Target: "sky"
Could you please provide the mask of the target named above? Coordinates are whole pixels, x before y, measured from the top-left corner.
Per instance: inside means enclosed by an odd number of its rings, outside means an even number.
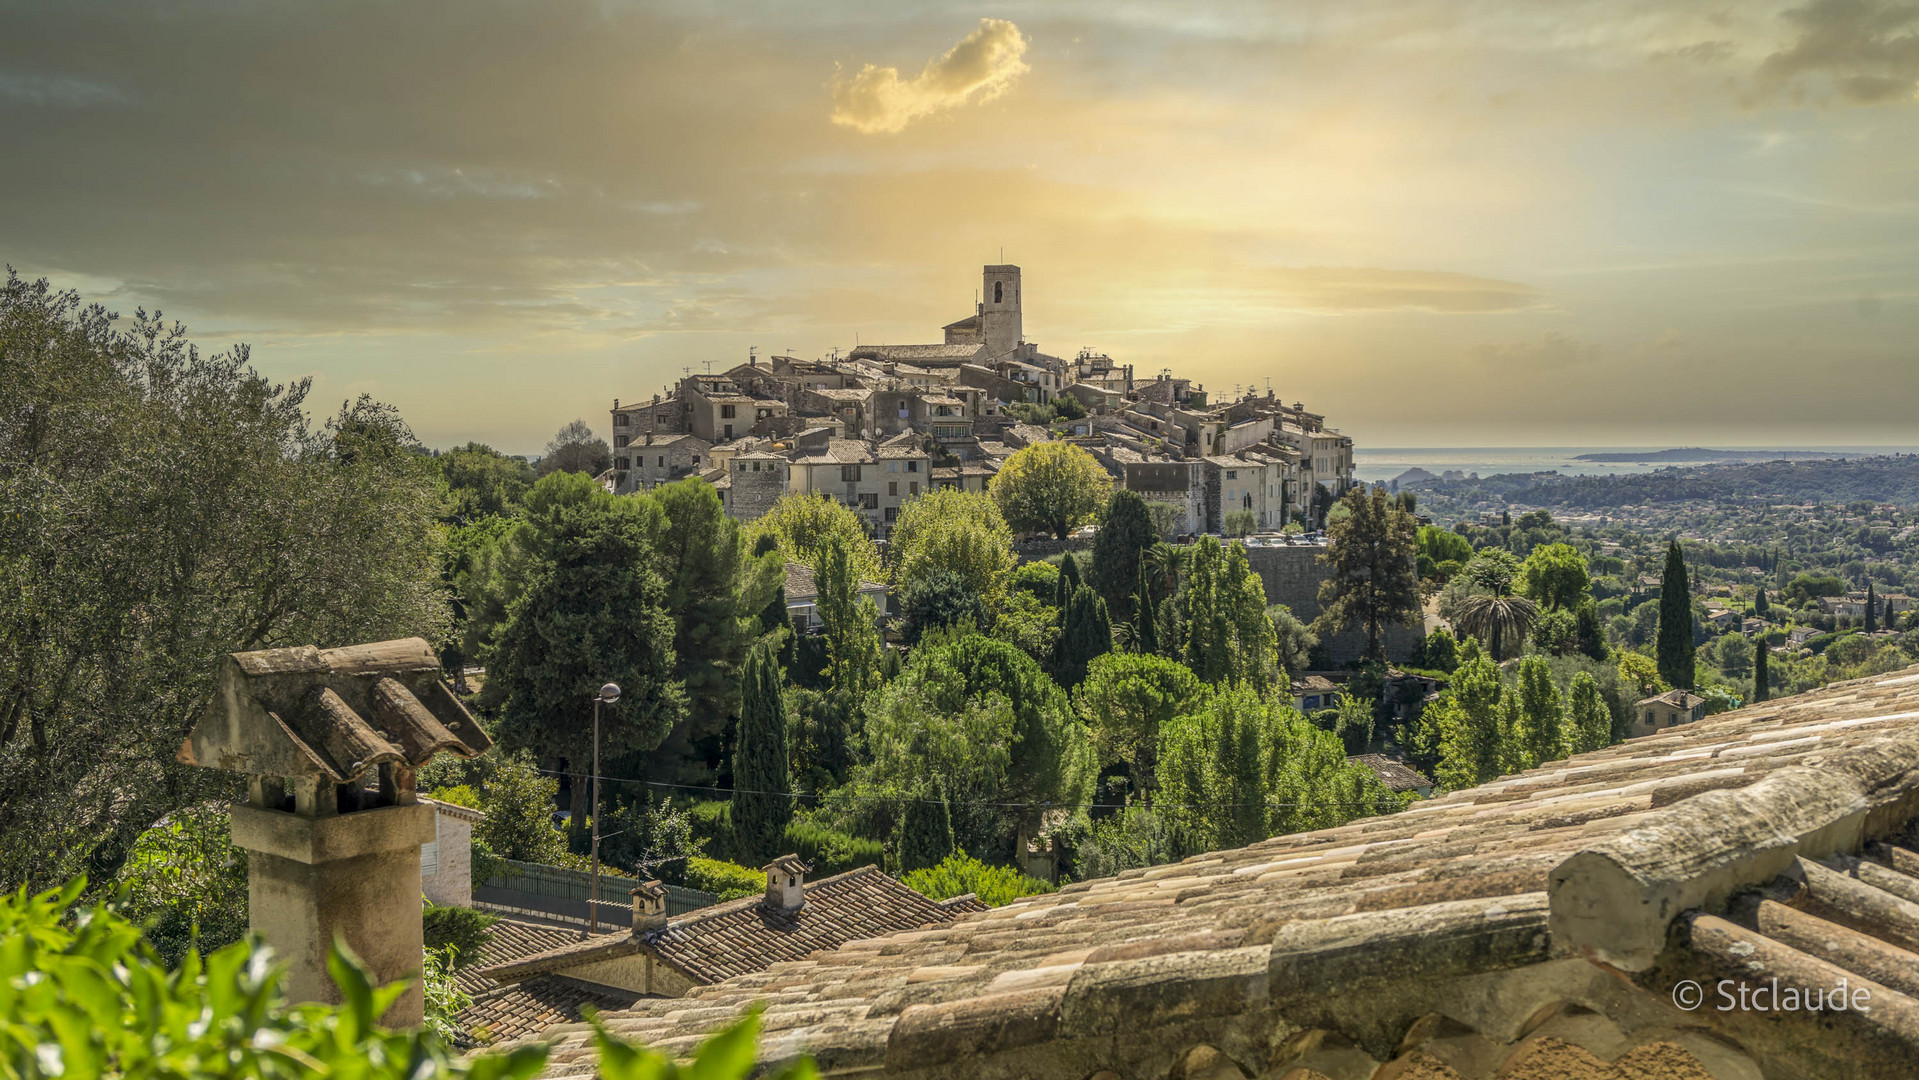
[[[940,340],[939,326],[971,313],[983,263],[1023,266],[1026,336],[1057,356],[1094,348],[1145,374],[1169,368],[1221,394],[1266,385],[1370,446],[1919,444],[1919,8],[1909,0],[1667,0],[1009,3],[992,7],[823,0],[716,3],[531,0],[0,2],[0,261],[124,312],[160,309],[210,351],[248,342],[255,367],[274,379],[312,378],[316,412],[364,392],[399,406],[423,442],[533,453],[575,417],[605,432],[612,400],[649,398],[688,371],[723,371],[748,357]]]

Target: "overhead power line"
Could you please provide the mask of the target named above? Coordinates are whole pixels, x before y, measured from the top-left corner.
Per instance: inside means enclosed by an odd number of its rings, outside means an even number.
[[[1156,809],[1222,809],[1260,807],[1271,809],[1379,809],[1383,800],[1333,801],[1200,802],[1194,803],[1111,803],[1089,802],[1065,803],[1046,801],[1008,802],[928,799],[920,797],[873,794],[837,794],[831,797],[872,802],[945,804],[951,806],[1005,809],[1123,809],[1134,806]],[[782,796],[816,803],[826,801],[827,797],[817,793],[766,791],[704,785],[693,785],[600,775],[601,782],[619,783],[656,788],[730,795],[739,794]],[[563,770],[539,769],[544,775],[592,780],[591,774],[574,773]]]

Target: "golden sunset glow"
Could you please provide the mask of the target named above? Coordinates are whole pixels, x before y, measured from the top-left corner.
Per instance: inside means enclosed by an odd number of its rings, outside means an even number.
[[[576,415],[604,425],[611,398],[649,396],[682,374],[744,361],[749,347],[810,357],[860,342],[938,341],[938,327],[970,311],[981,264],[1006,260],[1025,268],[1027,335],[1058,356],[1088,345],[1147,371],[1168,367],[1219,386],[1271,382],[1369,445],[1739,443],[1761,415],[1778,443],[1908,442],[1919,386],[1919,12],[1876,0],[1731,5],[1672,3],[1057,4],[1013,9],[557,3],[185,7],[162,16],[64,5],[10,13],[0,43],[0,115],[10,152],[0,179],[0,247],[23,273],[49,275],[121,310],[160,307],[209,345],[244,340],[271,376],[314,375],[320,403],[367,391],[398,404],[429,445],[476,439],[527,452]]]

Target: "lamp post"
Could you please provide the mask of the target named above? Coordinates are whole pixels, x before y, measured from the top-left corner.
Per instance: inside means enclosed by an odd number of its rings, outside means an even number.
[[[600,840],[600,705],[617,701],[621,692],[617,685],[609,682],[601,687],[594,699],[593,742],[593,770],[591,796],[591,851],[592,869],[589,911],[589,933],[596,934],[598,927],[598,905],[600,874],[599,844]]]

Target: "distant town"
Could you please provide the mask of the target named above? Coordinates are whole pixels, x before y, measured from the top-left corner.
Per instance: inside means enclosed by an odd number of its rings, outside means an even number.
[[[1020,266],[985,265],[977,310],[943,327],[936,343],[862,345],[827,358],[754,357],[720,374],[692,374],[646,400],[615,399],[610,410],[612,462],[602,481],[620,495],[696,476],[713,483],[732,518],[754,521],[788,492],[815,492],[839,500],[862,516],[876,538],[887,538],[906,500],[932,489],[983,491],[1006,458],[1025,445],[1065,439],[1089,451],[1123,488],[1141,493],[1170,534],[1315,529],[1338,496],[1353,486],[1353,442],[1300,402],[1287,405],[1273,390],[1228,399],[1166,369],[1147,376],[1103,353],[1083,349],[1070,359],[1046,353],[1024,333]]]

